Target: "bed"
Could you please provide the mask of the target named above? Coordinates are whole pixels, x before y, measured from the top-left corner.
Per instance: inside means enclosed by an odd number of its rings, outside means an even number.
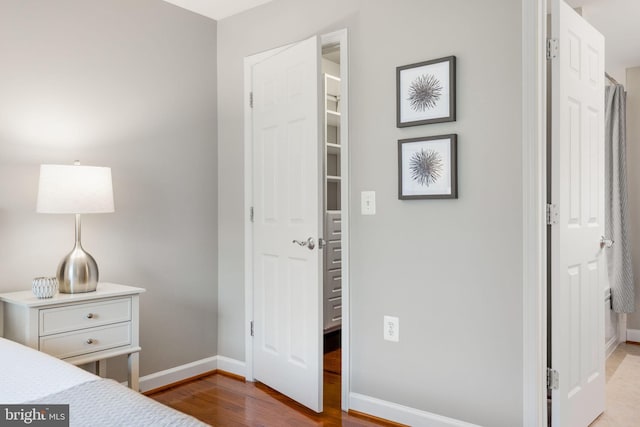
[[[192,427],[207,426],[196,419],[159,403],[112,380],[99,377],[63,361],[33,349],[0,337],[0,404],[69,404],[70,426],[92,426],[96,427],[131,426],[169,426]]]

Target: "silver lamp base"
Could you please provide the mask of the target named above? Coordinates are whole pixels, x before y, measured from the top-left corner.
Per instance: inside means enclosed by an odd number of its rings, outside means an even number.
[[[57,274],[59,292],[71,294],[76,293],[82,293],[95,291],[97,287],[99,275],[97,263],[93,257],[83,249],[80,240],[81,234],[80,215],[76,214],[75,228],[76,230],[76,239],[74,248],[60,263],[58,267]]]
[[[91,292],[96,290],[99,276],[98,267],[94,258],[88,253],[84,251],[82,247],[77,245],[60,263],[58,267],[57,276],[60,293],[78,293]]]

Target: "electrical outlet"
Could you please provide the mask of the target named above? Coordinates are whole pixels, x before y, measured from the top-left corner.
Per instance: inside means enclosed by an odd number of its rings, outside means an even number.
[[[392,316],[388,316],[384,315],[384,329],[383,333],[384,339],[389,341],[398,342],[399,340],[399,318]]]

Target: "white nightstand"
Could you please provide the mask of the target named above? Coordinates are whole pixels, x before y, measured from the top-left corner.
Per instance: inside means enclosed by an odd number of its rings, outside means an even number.
[[[71,294],[60,294],[48,299],[37,299],[30,290],[0,294],[0,332],[6,338],[18,342],[76,365],[97,362],[97,371],[100,376],[106,376],[106,359],[124,354],[128,354],[128,382],[130,389],[139,390],[139,298],[139,294],[146,290],[140,288],[109,283],[99,283],[96,291],[92,292]]]

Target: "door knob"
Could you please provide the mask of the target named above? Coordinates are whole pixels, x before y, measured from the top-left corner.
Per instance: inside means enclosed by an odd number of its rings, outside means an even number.
[[[306,246],[309,250],[313,250],[315,247],[315,242],[313,238],[311,237],[310,237],[305,241],[293,240],[292,243],[295,243],[301,246]]]
[[[606,248],[610,248],[614,245],[615,241],[611,239],[607,239],[603,236],[601,236],[600,244],[600,248],[602,249]]]

